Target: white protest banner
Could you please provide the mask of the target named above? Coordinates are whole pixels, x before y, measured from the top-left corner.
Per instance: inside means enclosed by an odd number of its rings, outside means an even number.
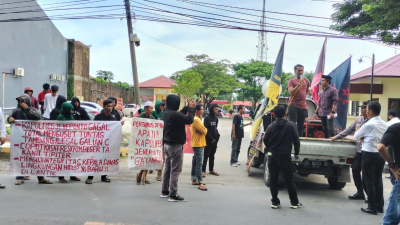
[[[162,120],[147,119],[134,117],[132,124],[131,137],[129,145],[128,160],[128,168],[134,170],[161,169],[163,160],[162,152],[163,134],[163,130],[164,124]]]
[[[15,176],[27,176],[31,175],[44,176],[59,176],[98,175],[114,174],[118,173],[119,167],[120,145],[122,128],[120,121],[22,121],[18,120],[11,126],[11,134],[10,175]]]

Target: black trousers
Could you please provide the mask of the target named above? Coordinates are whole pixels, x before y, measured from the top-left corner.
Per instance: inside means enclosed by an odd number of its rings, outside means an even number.
[[[373,153],[364,151],[362,154],[362,169],[365,180],[366,189],[368,198],[368,208],[374,210],[380,209],[383,210],[384,204],[383,187],[382,174],[385,162],[385,160],[381,157],[379,153]]]
[[[281,171],[286,184],[290,200],[292,205],[295,205],[299,203],[297,195],[296,185],[295,185],[293,176],[292,167],[290,156],[288,158],[272,156],[268,156],[268,166],[270,177],[270,190],[272,197],[271,201],[274,203],[280,203],[278,196],[278,186],[279,174]]]
[[[288,112],[288,119],[296,124],[297,124],[297,128],[299,137],[301,137],[303,136],[304,128],[304,122],[308,112],[307,109],[301,109],[296,107],[292,105],[290,105]]]
[[[324,134],[324,138],[327,138],[335,136],[334,131],[334,119],[327,119],[327,117],[325,116],[321,116],[321,121],[322,129]]]
[[[217,142],[213,143],[207,143],[207,146],[205,146],[204,151],[204,156],[202,168],[202,172],[206,173],[207,161],[209,161],[209,171],[214,171],[214,167],[215,155],[217,148]]]
[[[365,179],[363,179],[361,174],[362,170],[362,153],[359,153],[357,152],[354,158],[354,160],[351,166],[354,183],[357,189],[357,193],[364,195],[364,191],[365,185],[363,182],[365,182]],[[366,193],[366,188],[365,191]]]

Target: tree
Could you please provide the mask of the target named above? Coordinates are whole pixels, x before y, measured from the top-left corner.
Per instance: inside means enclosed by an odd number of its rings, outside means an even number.
[[[342,3],[337,3],[333,5],[335,12],[331,17],[335,24],[331,25],[331,29],[338,31],[360,38],[376,35],[381,38],[384,43],[399,45],[400,43],[400,34],[399,30],[400,20],[400,1],[396,0],[347,0]]]
[[[207,109],[209,104],[217,97],[224,94],[228,93],[232,93],[234,89],[238,87],[239,84],[235,76],[229,74],[230,70],[230,64],[227,60],[223,60],[215,62],[207,55],[204,54],[200,55],[187,55],[186,60],[192,63],[192,67],[188,69],[200,74],[201,74],[202,78],[201,82],[202,86],[197,94],[197,96],[202,98],[204,102],[204,108]],[[174,80],[176,80],[176,74],[171,77]]]
[[[191,98],[197,94],[198,94],[202,86],[202,75],[190,69],[182,71],[180,71],[175,73],[174,75],[174,79],[177,83],[177,85],[173,85],[172,87],[174,88],[175,93],[182,95],[187,98]]]
[[[100,70],[96,72],[97,77],[98,76],[102,76],[101,77],[108,82],[110,82],[114,79],[114,75],[113,72],[109,71]]]
[[[242,63],[238,63],[233,65],[233,69],[236,76],[238,80],[242,83],[241,88],[242,93],[244,98],[251,99],[253,103],[253,108],[255,105],[263,96],[262,90],[261,89],[263,84],[266,80],[270,78],[273,68],[273,64],[266,62],[251,60],[250,62]]]

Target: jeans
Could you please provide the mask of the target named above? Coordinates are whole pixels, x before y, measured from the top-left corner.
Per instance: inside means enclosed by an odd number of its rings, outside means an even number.
[[[242,138],[238,138],[234,139],[232,137],[232,144],[231,159],[230,163],[231,165],[236,163],[238,162],[238,158],[240,151],[241,144]]]
[[[194,180],[198,180],[199,183],[202,183],[202,168],[204,152],[204,147],[193,147],[194,154],[192,160],[192,161],[191,180],[194,181]]]
[[[166,156],[165,163],[162,186],[162,192],[165,193],[170,193],[170,196],[175,196],[177,195],[178,185],[178,179],[180,174],[182,170],[183,158],[183,145],[181,144],[164,144],[164,151]]]
[[[308,113],[307,109],[304,109],[298,108],[292,105],[290,105],[288,112],[288,119],[296,124],[297,124],[297,128],[299,137],[301,137],[303,136],[304,128],[304,122],[306,117]]]
[[[400,181],[395,180],[391,191],[386,210],[382,219],[382,224],[385,225],[392,225],[399,224],[400,222]]]
[[[207,143],[207,146],[205,146],[204,151],[204,158],[202,168],[202,172],[206,173],[207,161],[209,161],[209,171],[214,171],[214,165],[215,155],[217,148],[217,142],[213,143]]]
[[[362,168],[362,153],[359,153],[357,152],[353,162],[351,166],[354,183],[357,189],[357,193],[360,194],[364,195],[364,191],[365,185],[364,186],[365,180],[366,179],[362,179],[362,174],[361,176]]]
[[[270,176],[270,190],[272,197],[271,201],[276,204],[281,202],[278,197],[278,187],[279,173],[282,172],[283,177],[286,183],[287,188],[291,204],[296,205],[299,203],[297,195],[296,185],[295,185],[293,176],[291,160],[281,157],[268,156],[268,168]]]
[[[334,119],[327,119],[327,117],[325,116],[321,116],[322,129],[324,134],[324,138],[327,138],[335,136],[334,131]]]
[[[383,187],[382,174],[385,162],[385,160],[381,157],[379,153],[373,153],[364,151],[362,154],[362,169],[365,180],[366,189],[368,198],[368,208],[374,210],[378,209],[383,210],[384,204]]]

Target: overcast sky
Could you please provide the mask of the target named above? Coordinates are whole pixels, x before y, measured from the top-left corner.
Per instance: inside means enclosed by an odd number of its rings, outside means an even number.
[[[234,63],[245,62],[256,58],[257,54],[258,32],[213,28],[176,24],[138,20],[134,20],[134,31],[142,41],[140,47],[136,48],[139,82],[145,81],[160,75],[170,76],[174,72],[188,68],[190,64],[184,58],[190,54],[206,54],[217,60],[226,59]],[[115,80],[133,84],[126,19],[113,19],[111,20],[54,20],[55,25],[65,37],[81,41],[85,44],[91,46],[90,75],[95,76],[97,70],[109,70],[115,74]],[[380,62],[396,54],[396,49],[368,41],[329,38],[327,44],[325,73],[327,74],[352,54],[352,74],[371,66],[370,59],[364,58],[364,63],[359,63],[358,59],[363,56],[371,56],[374,52],[376,56],[376,62]],[[133,11],[137,16],[152,15],[148,12],[161,13],[157,11],[146,10],[137,7],[154,7],[176,13],[181,13],[233,20],[227,16],[243,19],[243,22],[250,21],[260,21],[258,17],[204,7],[176,0],[131,1]],[[293,72],[293,66],[298,63],[303,64],[306,71],[314,71],[324,41],[324,37],[311,37],[288,35],[286,41],[283,68],[284,72]],[[294,0],[282,0],[276,1],[266,0],[266,11],[289,13],[322,17],[329,17],[333,12],[332,4],[336,1]],[[267,23],[317,31],[336,33],[327,29],[331,24],[330,20],[297,16],[292,16],[266,12]],[[263,0],[194,0],[198,2],[204,2],[229,6],[256,9],[262,10]],[[274,63],[284,34],[267,33],[267,62]],[[91,14],[124,14],[123,0],[87,0],[93,4],[66,7],[69,8],[120,5],[111,11]],[[37,0],[44,9],[61,5],[69,0]],[[156,2],[223,15],[221,17],[153,3]],[[222,7],[223,9],[262,16],[261,12]],[[104,8],[85,8],[80,11],[72,10],[61,11],[64,13],[97,11]],[[63,15],[58,11],[48,11],[47,15]],[[257,26],[242,24],[236,25],[259,29]],[[298,24],[299,22],[322,26],[320,27]],[[285,31],[285,29],[267,27],[267,29]],[[284,22],[278,20],[287,20],[293,22]],[[291,30],[286,30],[291,32],[299,32]],[[48,5],[56,3],[60,5]]]

